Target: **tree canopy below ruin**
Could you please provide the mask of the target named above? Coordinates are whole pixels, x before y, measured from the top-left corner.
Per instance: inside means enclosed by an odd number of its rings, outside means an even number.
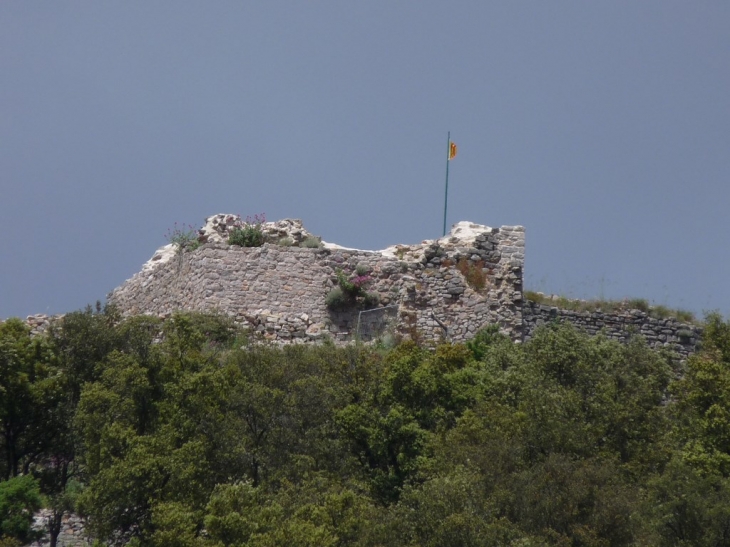
[[[478,545],[727,545],[730,512],[730,325],[717,316],[708,316],[702,350],[682,364],[669,355],[653,351],[637,336],[626,344],[582,334],[566,324],[542,327],[527,344],[515,343],[488,327],[468,343],[425,347],[412,343],[337,346],[333,344],[276,346],[251,341],[228,320],[215,315],[179,314],[166,321],[144,316],[123,319],[110,309],[70,313],[45,336],[32,336],[23,322],[12,320],[0,325],[0,512],[0,546],[26,541],[37,494],[56,516],[72,510],[87,516],[89,533],[101,541],[149,546],[326,545]]]

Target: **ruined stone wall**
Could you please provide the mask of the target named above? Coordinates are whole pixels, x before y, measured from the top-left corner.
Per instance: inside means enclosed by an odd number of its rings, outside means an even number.
[[[651,347],[670,349],[684,358],[698,348],[702,327],[681,323],[674,318],[658,319],[636,309],[610,313],[570,311],[523,300],[524,228],[505,226],[495,228],[463,222],[456,224],[447,237],[414,245],[396,245],[382,251],[353,250],[326,243],[316,249],[300,246],[308,242],[320,246],[320,239],[306,231],[299,220],[287,219],[264,225],[265,245],[252,249],[227,244],[229,232],[243,223],[236,215],[219,214],[208,218],[200,234],[201,246],[193,250],[168,245],[158,250],[142,269],[107,297],[124,315],[149,314],[166,317],[178,310],[215,311],[226,314],[261,337],[283,343],[314,341],[328,336],[340,342],[358,338],[366,341],[394,333],[428,342],[469,340],[483,326],[495,323],[514,340],[529,340],[537,326],[554,321],[568,321],[589,334],[603,332],[611,338],[624,342],[633,332],[644,336]],[[350,276],[360,267],[372,278],[365,290],[377,295],[379,303],[333,311],[324,304],[327,296],[337,285],[337,271]],[[26,319],[36,335],[44,331],[52,318],[38,315]]]
[[[220,242],[207,243],[192,251],[173,253],[161,251],[137,274],[111,293],[108,299],[125,314],[150,314],[166,316],[177,310],[221,311],[265,338],[284,342],[316,340],[327,333],[338,341],[358,336],[367,341],[390,330],[427,341],[447,339],[457,342],[466,340],[486,324],[497,323],[517,340],[522,336],[522,273],[524,257],[524,229],[520,227],[480,228],[470,240],[453,236],[415,246],[396,246],[380,253],[336,248],[313,248],[290,247],[268,243],[256,248],[243,248]],[[325,297],[337,284],[336,271],[352,274],[358,266],[369,271],[372,281],[366,290],[378,294],[380,303],[375,311],[356,309],[333,312],[325,306]]]
[[[534,302],[526,301],[523,308],[523,316],[524,339],[529,340],[537,327],[547,323],[559,321],[571,323],[581,330],[591,335],[602,333],[610,338],[624,342],[633,334],[639,334],[645,338],[649,346],[655,349],[665,349],[675,352],[682,358],[686,358],[697,350],[703,330],[700,326],[688,323],[682,323],[673,318],[657,319],[640,310],[628,310],[620,312],[604,313],[597,311],[576,312]]]
[[[61,529],[57,541],[57,547],[87,547],[93,545],[93,540],[86,533],[86,527],[82,518],[76,514],[65,514],[62,520]],[[43,509],[34,515],[34,521],[33,526],[34,530],[40,531],[44,534],[40,540],[32,542],[31,547],[50,547],[47,522],[51,515],[50,509]]]

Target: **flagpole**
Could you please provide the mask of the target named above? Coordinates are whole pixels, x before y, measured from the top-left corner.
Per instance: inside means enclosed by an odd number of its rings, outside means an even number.
[[[445,236],[446,232],[447,203],[448,201],[448,189],[449,169],[449,165],[450,147],[451,143],[450,138],[450,130],[447,137],[447,158],[446,171],[445,194],[444,206],[443,229],[443,236]]]

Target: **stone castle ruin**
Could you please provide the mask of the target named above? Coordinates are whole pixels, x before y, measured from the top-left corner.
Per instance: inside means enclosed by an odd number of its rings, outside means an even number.
[[[523,289],[525,230],[520,226],[491,227],[467,222],[457,222],[447,236],[413,245],[395,245],[380,251],[353,250],[322,241],[308,232],[299,220],[288,219],[263,224],[264,242],[261,247],[241,247],[227,243],[231,232],[245,223],[236,215],[219,214],[208,218],[198,237],[199,247],[190,251],[173,244],[161,247],[137,274],[111,293],[107,299],[125,314],[150,314],[166,317],[178,310],[212,311],[227,314],[255,335],[280,343],[299,343],[329,338],[336,341],[369,340],[396,335],[431,343],[442,341],[464,342],[483,327],[495,324],[515,341],[527,341],[538,326],[553,321],[570,322],[589,334],[601,333],[623,342],[635,333],[644,336],[651,347],[669,349],[684,358],[695,350],[702,328],[670,318],[654,318],[644,311],[627,309],[613,312],[572,311],[525,300]],[[350,298],[332,307],[333,290],[349,291]]]
[[[581,311],[559,308],[559,301],[543,298],[538,303],[524,298],[523,283],[525,232],[522,226],[491,227],[467,222],[457,222],[447,236],[413,245],[394,245],[378,252],[352,249],[325,242],[308,232],[299,220],[288,219],[261,224],[263,244],[255,248],[229,244],[229,235],[247,224],[237,215],[221,214],[211,216],[192,239],[159,248],[139,272],[109,294],[107,299],[124,315],[147,314],[167,318],[177,311],[218,312],[229,316],[257,338],[280,343],[303,343],[329,339],[338,342],[409,338],[430,344],[443,341],[465,342],[487,325],[497,325],[500,331],[518,342],[529,340],[537,327],[550,322],[568,322],[590,335],[601,334],[622,342],[637,334],[643,336],[652,349],[667,349],[684,359],[698,349],[703,327],[671,317],[653,317],[649,311],[611,305],[611,312],[590,306]],[[51,322],[63,317],[36,314],[25,319],[34,335],[43,334]]]
[[[171,244],[158,250],[139,272],[109,295],[108,300],[126,314],[151,314],[165,317],[177,310],[215,311],[227,314],[254,333],[276,342],[302,342],[329,337],[341,341],[357,338],[366,341],[389,334],[396,334],[426,341],[466,341],[485,325],[498,324],[503,332],[518,338],[522,335],[522,286],[524,255],[524,228],[517,226],[494,228],[466,222],[457,223],[446,237],[413,245],[396,245],[381,251],[368,251],[349,249],[323,242],[305,230],[300,220],[287,220],[262,224],[265,240],[261,247],[241,247],[227,243],[231,231],[242,224],[239,216],[220,214],[208,218],[200,233],[200,246],[193,251]],[[342,279],[366,283],[367,299],[352,298],[336,308],[328,304],[328,295],[342,284]]]

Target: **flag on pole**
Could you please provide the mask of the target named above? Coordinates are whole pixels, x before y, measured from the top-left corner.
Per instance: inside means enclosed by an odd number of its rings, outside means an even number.
[[[456,157],[457,153],[457,147],[455,143],[450,141],[449,146],[448,159],[449,161]]]
[[[457,151],[457,147],[455,143],[451,141],[450,136],[450,130],[447,135],[447,154],[446,175],[445,188],[444,209],[443,230],[443,234],[445,237],[446,231],[447,206],[448,202],[448,192],[449,170],[449,164],[452,159],[456,157]]]

